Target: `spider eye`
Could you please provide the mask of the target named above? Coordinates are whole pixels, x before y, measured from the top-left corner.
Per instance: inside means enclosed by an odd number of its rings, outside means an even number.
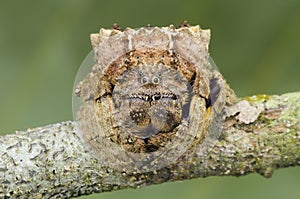
[[[141,80],[141,83],[144,84],[148,83],[148,78],[147,77],[143,77]]]
[[[159,78],[157,77],[153,77],[152,80],[153,85],[154,84],[158,84],[159,82]]]

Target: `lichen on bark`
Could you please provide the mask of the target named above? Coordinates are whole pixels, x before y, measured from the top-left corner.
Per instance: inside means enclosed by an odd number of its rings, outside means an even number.
[[[300,115],[300,92],[270,96],[261,100],[249,100],[251,107],[260,105],[264,107],[254,122],[247,124],[237,120],[238,112],[243,112],[243,106],[234,116],[227,116],[221,138],[216,142],[207,155],[199,156],[191,151],[181,157],[179,161],[164,168],[147,173],[137,173],[129,174],[106,167],[100,167],[101,163],[87,150],[77,135],[74,122],[69,121],[17,132],[0,137],[0,198],[68,198],[98,192],[103,192],[133,187],[137,187],[165,182],[210,176],[239,176],[257,172],[266,177],[270,177],[275,169],[300,165],[300,125],[299,121]]]

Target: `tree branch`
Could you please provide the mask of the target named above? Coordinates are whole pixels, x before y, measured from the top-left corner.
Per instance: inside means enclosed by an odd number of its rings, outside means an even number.
[[[262,95],[245,98],[226,110],[226,118],[222,136],[205,156],[198,156],[190,152],[183,155],[178,162],[160,170],[147,173],[139,173],[129,174],[101,166],[101,162],[94,158],[82,143],[77,135],[74,122],[70,121],[22,131],[0,137],[0,198],[66,198],[98,192],[103,192],[122,189],[130,187],[137,187],[165,182],[210,176],[238,176],[257,172],[266,177],[270,177],[275,169],[280,168],[300,165],[300,92],[281,95],[268,96]]]

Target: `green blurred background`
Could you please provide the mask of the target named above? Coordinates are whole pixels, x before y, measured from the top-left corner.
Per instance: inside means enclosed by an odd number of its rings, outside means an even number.
[[[87,0],[15,1],[1,1],[0,9],[0,132],[4,134],[19,130],[72,119],[71,94],[76,72],[82,62],[91,49],[89,38],[89,34],[98,31],[100,27],[110,28],[116,21],[123,27],[138,27],[147,25],[164,26],[171,24],[179,25],[183,20],[188,20],[191,25],[200,24],[202,28],[210,28],[212,32],[212,38],[210,48],[211,55],[221,71],[239,96],[243,96],[261,93],[270,94],[277,94],[295,91],[300,91],[300,0],[263,0],[241,1],[235,0],[219,1],[215,0],[183,1],[175,0],[171,1],[155,0],[143,1],[135,0],[113,1]],[[212,177],[181,182],[167,183],[135,190],[126,190],[89,196],[82,198],[123,198],[158,198],[177,199],[186,198],[190,199],[209,198],[270,198],[274,199],[289,198],[300,198],[300,167],[277,170],[271,179],[266,179],[256,174],[238,178],[230,177]]]

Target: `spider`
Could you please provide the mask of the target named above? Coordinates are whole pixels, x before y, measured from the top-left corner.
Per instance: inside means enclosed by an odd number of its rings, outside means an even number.
[[[76,82],[75,95],[81,99],[81,103],[75,109],[75,118],[82,139],[93,153],[104,165],[130,172],[137,170],[149,171],[161,168],[174,162],[184,153],[189,150],[193,150],[193,145],[207,141],[215,140],[219,137],[221,130],[220,116],[224,107],[234,101],[235,96],[212,61],[209,56],[208,49],[210,30],[203,30],[198,26],[191,26],[187,25],[177,28],[172,25],[168,27],[148,27],[136,29],[127,28],[123,30],[119,28],[107,29],[101,29],[99,34],[92,34],[91,37],[96,63],[84,79]],[[78,72],[85,71],[87,66],[83,66]]]

